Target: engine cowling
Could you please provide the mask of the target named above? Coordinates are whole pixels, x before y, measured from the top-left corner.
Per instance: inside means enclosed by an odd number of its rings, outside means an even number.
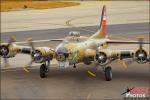
[[[32,60],[36,63],[41,63],[47,60],[52,60],[54,56],[54,54],[53,50],[49,49],[51,48],[43,47],[39,47],[41,48],[36,48],[35,50],[31,52],[31,56]]]
[[[2,44],[0,47],[0,54],[3,58],[7,58],[14,57],[19,51],[20,53],[20,48],[15,44],[7,45],[9,44]]]
[[[142,64],[147,62],[148,60],[148,52],[147,54],[146,50],[142,49],[140,49],[136,51],[135,54],[135,59],[137,63]]]
[[[105,65],[116,59],[133,58],[131,57],[133,57],[133,53],[132,52],[134,51],[123,50],[119,50],[105,49],[99,49],[96,54],[96,59],[99,63],[101,65]]]
[[[100,65],[104,65],[108,63],[109,62],[108,55],[107,56],[106,52],[101,52],[101,51],[96,54],[96,59]]]

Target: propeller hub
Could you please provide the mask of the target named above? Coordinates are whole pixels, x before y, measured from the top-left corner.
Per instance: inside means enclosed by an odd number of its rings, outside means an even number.
[[[104,60],[104,55],[100,55],[98,59],[100,60]]]
[[[43,60],[43,58],[41,52],[37,50],[36,50],[32,52],[31,56],[33,61],[37,63],[41,63]]]
[[[101,52],[97,54],[96,57],[96,58],[100,65],[101,64],[102,65],[107,63],[107,55],[103,52]]]
[[[142,58],[146,56],[142,53],[141,53],[137,56],[140,58]]]
[[[3,57],[7,57],[7,56],[9,52],[9,50],[7,46],[1,46],[0,49],[0,55]]]
[[[137,50],[135,54],[136,60],[138,63],[142,64],[147,62],[147,54],[145,50]]]

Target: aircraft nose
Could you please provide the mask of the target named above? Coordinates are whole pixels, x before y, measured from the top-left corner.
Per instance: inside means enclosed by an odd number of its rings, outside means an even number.
[[[58,61],[65,61],[67,57],[68,59],[69,55],[69,50],[68,49],[64,47],[61,47],[57,49],[56,54],[57,55],[56,58]]]
[[[59,47],[61,48],[58,48],[57,52],[56,50],[58,56],[59,55],[64,55],[65,57],[65,58],[69,56],[69,50],[68,49],[64,47]]]

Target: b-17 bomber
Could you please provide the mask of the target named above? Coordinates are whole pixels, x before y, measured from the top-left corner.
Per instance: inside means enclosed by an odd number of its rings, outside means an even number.
[[[84,36],[80,36],[80,33],[78,32],[73,31],[69,32],[69,35],[63,39],[52,39],[49,41],[58,41],[62,42],[55,48],[45,47],[35,47],[34,45],[34,41],[31,40],[33,39],[28,39],[28,42],[29,46],[22,46],[18,43],[16,43],[14,38],[12,36],[10,39],[8,43],[1,43],[0,48],[0,54],[4,59],[6,67],[8,63],[7,59],[12,57],[16,57],[14,56],[19,53],[26,54],[31,56],[31,62],[24,68],[28,69],[28,67],[31,67],[32,63],[41,63],[40,70],[40,77],[43,78],[47,77],[47,74],[49,71],[50,62],[54,59],[56,59],[60,68],[65,68],[70,67],[71,64],[75,69],[78,63],[84,63],[85,65],[89,65],[93,62],[97,62],[98,66],[102,68],[105,74],[105,78],[107,82],[108,81],[112,80],[112,68],[107,64],[111,64],[114,61],[119,59],[120,60],[127,59],[129,58],[133,60],[131,61],[136,61],[137,63],[142,64],[149,62],[150,62],[150,56],[149,51],[144,48],[143,45],[146,44],[150,44],[149,42],[144,42],[142,37],[138,39],[140,40],[136,41],[130,41],[116,40],[110,39],[108,38],[107,29],[107,20],[106,11],[106,7],[104,4],[102,11],[99,27],[96,33],[91,36],[88,37]],[[116,45],[117,44],[122,44],[120,45],[127,44],[136,44],[140,47],[135,50],[123,50],[119,48],[115,50],[109,49],[108,47],[112,45]]]

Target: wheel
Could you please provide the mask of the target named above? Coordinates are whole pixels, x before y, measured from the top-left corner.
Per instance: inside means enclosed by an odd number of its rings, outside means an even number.
[[[45,78],[47,75],[46,76],[47,70],[46,65],[44,64],[42,64],[40,68],[40,76],[41,78]]]
[[[112,80],[112,72],[111,67],[106,67],[105,70],[105,77],[106,81],[108,81]]]

